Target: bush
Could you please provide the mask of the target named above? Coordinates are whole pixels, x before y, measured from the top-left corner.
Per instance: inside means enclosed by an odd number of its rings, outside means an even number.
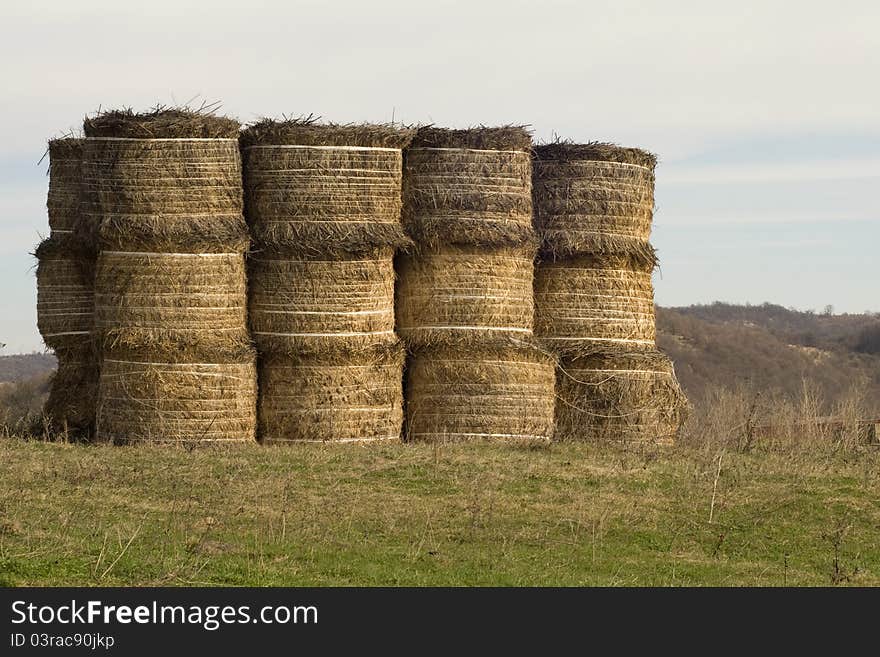
[[[40,435],[46,432],[42,409],[48,394],[50,375],[43,374],[17,382],[0,384],[0,430],[5,436],[16,435]]]

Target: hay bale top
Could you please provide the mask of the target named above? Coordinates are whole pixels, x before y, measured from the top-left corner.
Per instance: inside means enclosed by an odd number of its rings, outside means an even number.
[[[235,119],[214,115],[216,106],[211,105],[195,109],[187,108],[170,108],[159,106],[147,112],[137,113],[129,108],[102,112],[92,117],[85,117],[83,127],[85,136],[90,138],[101,137],[144,139],[226,138],[235,139],[239,137],[240,123]]]
[[[650,243],[645,242],[639,245],[639,249],[633,247],[626,250],[597,252],[581,254],[568,254],[562,256],[544,251],[540,255],[535,267],[569,266],[578,269],[588,269],[623,270],[634,273],[652,273],[659,263],[656,250]]]
[[[410,148],[451,148],[481,150],[501,150],[530,151],[532,147],[531,133],[526,126],[509,125],[497,127],[478,126],[465,129],[456,129],[442,128],[429,125],[418,129],[411,143]]]
[[[279,341],[269,344],[264,338],[259,341],[260,348],[266,351],[259,351],[261,362],[266,363],[291,364],[318,364],[328,367],[340,367],[345,365],[378,363],[402,361],[407,351],[402,341],[392,335],[392,339],[370,343],[353,341],[330,344],[326,342],[313,345],[302,343],[293,345]]]
[[[666,354],[651,346],[624,345],[618,346],[599,345],[588,343],[576,343],[556,350],[565,367],[572,367],[579,370],[610,370],[633,371],[643,370],[655,372],[673,373],[673,363]]]
[[[422,347],[410,348],[409,351],[414,357],[425,356],[430,360],[436,362],[454,360],[463,360],[475,363],[489,361],[521,361],[534,363],[557,364],[557,358],[555,354],[542,346],[538,340],[528,337],[498,335],[486,338],[478,344],[454,343],[439,344]]]
[[[53,160],[66,159],[81,159],[83,146],[85,142],[84,138],[68,137],[60,137],[62,138],[50,139],[48,142],[48,150],[50,158],[50,165]]]
[[[410,142],[416,130],[394,123],[378,124],[366,123],[354,124],[320,123],[317,117],[310,117],[290,119],[284,118],[279,120],[264,118],[248,126],[241,134],[240,140],[242,147],[280,145],[323,146],[327,147],[338,146],[404,149]]]
[[[255,361],[257,354],[255,347],[240,342],[236,344],[222,344],[218,342],[212,345],[195,347],[184,343],[167,340],[160,342],[134,344],[123,336],[119,339],[109,339],[98,336],[97,343],[103,357],[128,362],[182,364],[190,363],[213,364],[241,364]]]
[[[620,146],[616,144],[603,142],[588,142],[582,144],[559,140],[554,142],[534,146],[534,158],[539,161],[598,161],[637,165],[647,168],[653,171],[657,163],[657,156],[645,150]]]

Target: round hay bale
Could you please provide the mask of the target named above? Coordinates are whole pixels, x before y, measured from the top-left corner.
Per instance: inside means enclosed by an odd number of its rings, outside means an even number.
[[[478,128],[467,130],[450,130],[428,127],[419,130],[404,155],[403,220],[408,233],[420,245],[434,247],[455,244],[490,246],[514,246],[533,241],[535,237],[532,221],[530,134],[525,128],[524,127]]]
[[[474,348],[440,347],[415,352],[408,366],[406,381],[406,419],[405,440],[410,441],[460,441],[478,439],[529,443],[549,441],[553,432],[555,367],[554,359],[538,349],[525,343],[497,342]]]
[[[62,138],[49,141],[49,185],[47,203],[49,226],[53,235],[73,235],[81,218],[82,186],[81,169],[84,140],[75,138]]]
[[[535,269],[534,301],[535,305],[535,335],[551,349],[562,352],[570,345],[589,343],[593,346],[621,344],[654,346],[655,337],[655,317],[651,268],[638,259],[616,256],[577,256],[566,260],[542,262]]]
[[[82,167],[85,213],[96,228],[103,249],[120,250],[203,252],[246,251],[250,243],[243,215],[241,164],[237,138],[238,123],[229,119],[168,110],[144,114],[112,112],[87,120],[84,125],[86,136]]]
[[[38,262],[36,273],[37,285],[37,324],[46,346],[58,349],[90,342],[94,321],[94,260],[81,249],[81,245],[71,233],[62,231],[44,240],[35,251]]]
[[[654,155],[641,150],[600,143],[582,144],[552,143],[535,147],[534,154],[533,192],[536,228],[542,241],[542,252],[552,257],[565,257],[581,254],[630,255],[648,267],[656,264],[655,251],[649,243],[654,205],[654,168],[657,160]]]
[[[98,258],[95,285],[95,328],[105,347],[137,349],[154,347],[185,352],[195,357],[208,358],[215,352],[250,348],[246,316],[246,282],[244,256],[238,253],[189,254],[102,251]]]
[[[252,334],[260,353],[297,355],[344,349],[356,350],[380,344],[389,344],[397,341],[394,331],[394,284],[395,278],[392,249],[387,248],[361,254],[339,255],[333,260],[280,255],[264,252],[249,257],[249,314]]]
[[[447,246],[436,250],[426,250],[414,255],[400,256],[398,260],[398,282],[396,298],[397,331],[411,346],[422,347],[437,344],[465,343],[508,336],[523,338],[532,334],[534,309],[533,304],[533,247],[479,247]]]
[[[218,442],[248,442],[255,440],[257,383],[254,353],[216,357],[213,362],[191,362],[171,354],[119,351],[104,352],[100,377],[96,435],[98,441],[122,444],[148,441],[179,443]]]
[[[575,441],[606,441],[648,444],[672,444],[689,411],[688,403],[676,379],[672,362],[662,353],[653,349],[639,351],[618,349],[599,351],[561,360],[557,376],[556,439]]]
[[[276,121],[265,119],[247,128],[242,134],[247,218],[257,244],[264,248],[314,256],[354,253],[385,247],[398,248],[409,244],[400,221],[401,204],[402,150],[409,142],[414,131],[391,125],[362,124],[358,125],[319,124],[310,119]]]
[[[266,443],[303,442],[371,442],[400,440],[403,413],[402,382],[404,357],[402,348],[397,344],[346,354],[325,354],[294,359],[269,357],[262,360],[260,370],[259,429],[260,441]]]
[[[54,348],[58,363],[57,369],[51,378],[48,397],[44,406],[44,412],[49,419],[53,430],[85,438],[89,438],[94,429],[99,373],[99,356],[93,342],[84,341],[78,344]]]

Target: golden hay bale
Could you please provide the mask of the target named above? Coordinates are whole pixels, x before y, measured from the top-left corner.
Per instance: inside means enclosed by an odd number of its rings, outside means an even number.
[[[324,354],[294,359],[269,357],[262,360],[260,370],[259,432],[261,443],[276,443],[297,441],[312,442],[366,442],[400,440],[403,411],[402,387],[403,349],[398,344],[344,354]]]
[[[469,247],[448,246],[435,250],[425,250],[411,256],[400,256],[398,263],[398,283],[396,297],[397,331],[410,345],[420,347],[435,344],[450,344],[508,336],[519,337],[531,335],[533,324],[533,247]]]
[[[434,247],[452,244],[463,244],[489,246],[520,245],[535,240],[532,218],[530,135],[524,128],[516,127],[453,130],[428,127],[419,130],[404,155],[403,220],[407,231],[420,245]]]
[[[401,203],[402,149],[410,141],[413,131],[392,125],[352,125],[318,124],[310,119],[277,121],[267,119],[254,124],[242,133],[247,218],[258,245],[265,248],[315,256],[357,252],[384,247],[398,248],[409,244],[400,221]]]
[[[478,439],[517,442],[542,442],[550,440],[553,431],[555,370],[554,359],[528,343],[492,342],[479,347],[438,347],[415,352],[408,366],[406,380],[406,421],[405,438],[409,441],[456,441]]]
[[[56,372],[52,375],[48,397],[44,407],[44,411],[54,430],[83,437],[88,438],[94,429],[99,371],[99,354],[93,342],[85,341],[76,344],[55,347],[55,352],[58,363]]]
[[[534,302],[535,306],[535,335],[550,348],[562,353],[569,344],[632,344],[653,345],[655,338],[655,318],[651,269],[638,261],[627,257],[607,256],[579,256],[564,260],[539,263],[535,270]]]
[[[236,253],[182,254],[103,251],[98,258],[95,285],[95,328],[105,347],[145,348],[160,347],[179,350],[200,358],[208,358],[215,352],[249,348],[246,314],[246,284],[244,255]]]
[[[102,248],[121,250],[206,252],[231,251],[245,252],[249,239],[243,216],[241,164],[237,138],[238,124],[230,119],[176,111],[161,111],[144,114],[110,112],[86,121],[82,171],[84,188],[84,209],[98,231]]]
[[[360,254],[340,255],[331,260],[278,255],[264,252],[251,256],[248,263],[249,285],[249,312],[251,331],[260,352],[274,355],[312,353],[329,350],[356,349],[397,341],[394,331],[394,281],[393,250],[386,248]]]
[[[82,187],[81,168],[84,140],[71,138],[49,140],[49,186],[47,204],[49,226],[53,235],[71,235],[76,231],[81,217]]]
[[[688,403],[676,379],[672,362],[663,354],[653,349],[639,351],[619,349],[585,353],[579,357],[563,358],[558,369],[556,416],[556,439],[578,441],[611,441],[648,444],[672,444],[689,411]]]
[[[38,246],[35,252],[38,262],[36,274],[37,284],[37,325],[46,345],[55,349],[88,342],[91,338],[94,319],[94,262],[82,249],[72,234],[63,231],[49,237]]]
[[[579,254],[625,254],[639,258],[643,264],[653,266],[656,262],[655,252],[649,243],[654,203],[654,168],[657,157],[644,151],[602,143],[582,144],[553,143],[536,147],[534,153],[533,191],[536,228],[542,241],[542,251],[553,257],[566,257]]]
[[[214,358],[214,362],[189,362],[172,354],[127,352],[110,350],[104,353],[100,377],[96,435],[98,441],[121,444],[146,441],[183,443],[198,442],[242,442],[255,440],[257,383],[254,353]]]

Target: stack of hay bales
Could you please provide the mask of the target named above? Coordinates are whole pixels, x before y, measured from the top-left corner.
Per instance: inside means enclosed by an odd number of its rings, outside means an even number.
[[[535,222],[541,241],[541,260],[535,272],[535,334],[560,357],[557,387],[557,438],[564,440],[607,440],[664,444],[671,443],[684,419],[688,407],[668,358],[656,350],[652,274],[657,258],[649,241],[653,214],[655,156],[645,151],[600,143],[582,144],[552,143],[535,148],[534,176]]]
[[[37,248],[37,317],[38,327],[46,345],[54,350],[58,361],[57,372],[52,376],[45,412],[55,430],[88,436],[93,431],[98,377],[98,359],[93,338],[94,280],[95,251],[91,233],[83,224],[81,209],[83,139],[64,138],[49,141],[49,189],[47,203],[50,234]]]
[[[552,434],[554,399],[554,360],[533,343],[533,263],[537,242],[532,223],[530,135],[524,128],[512,127],[457,130],[421,127],[404,157],[404,225],[417,244],[413,253],[399,258],[396,306],[397,326],[411,353],[406,382],[407,439],[433,441],[485,439],[519,442],[547,441]]]
[[[352,125],[320,124],[310,119],[273,121],[266,119],[242,132],[247,217],[256,245],[249,262],[249,308],[251,332],[260,354],[259,434],[264,443],[299,441],[369,442],[400,439],[403,412],[402,386],[403,348],[394,331],[394,253],[409,242],[400,223],[402,151],[412,137],[412,131],[391,125]]]
[[[246,285],[244,255],[250,242],[242,211],[242,190],[237,121],[201,112],[160,108],[145,114],[114,110],[86,120],[83,166],[85,205],[100,244],[95,277],[95,329],[101,340],[102,356],[96,438],[117,443],[144,441],[179,442],[254,440],[257,372],[246,323]]]

